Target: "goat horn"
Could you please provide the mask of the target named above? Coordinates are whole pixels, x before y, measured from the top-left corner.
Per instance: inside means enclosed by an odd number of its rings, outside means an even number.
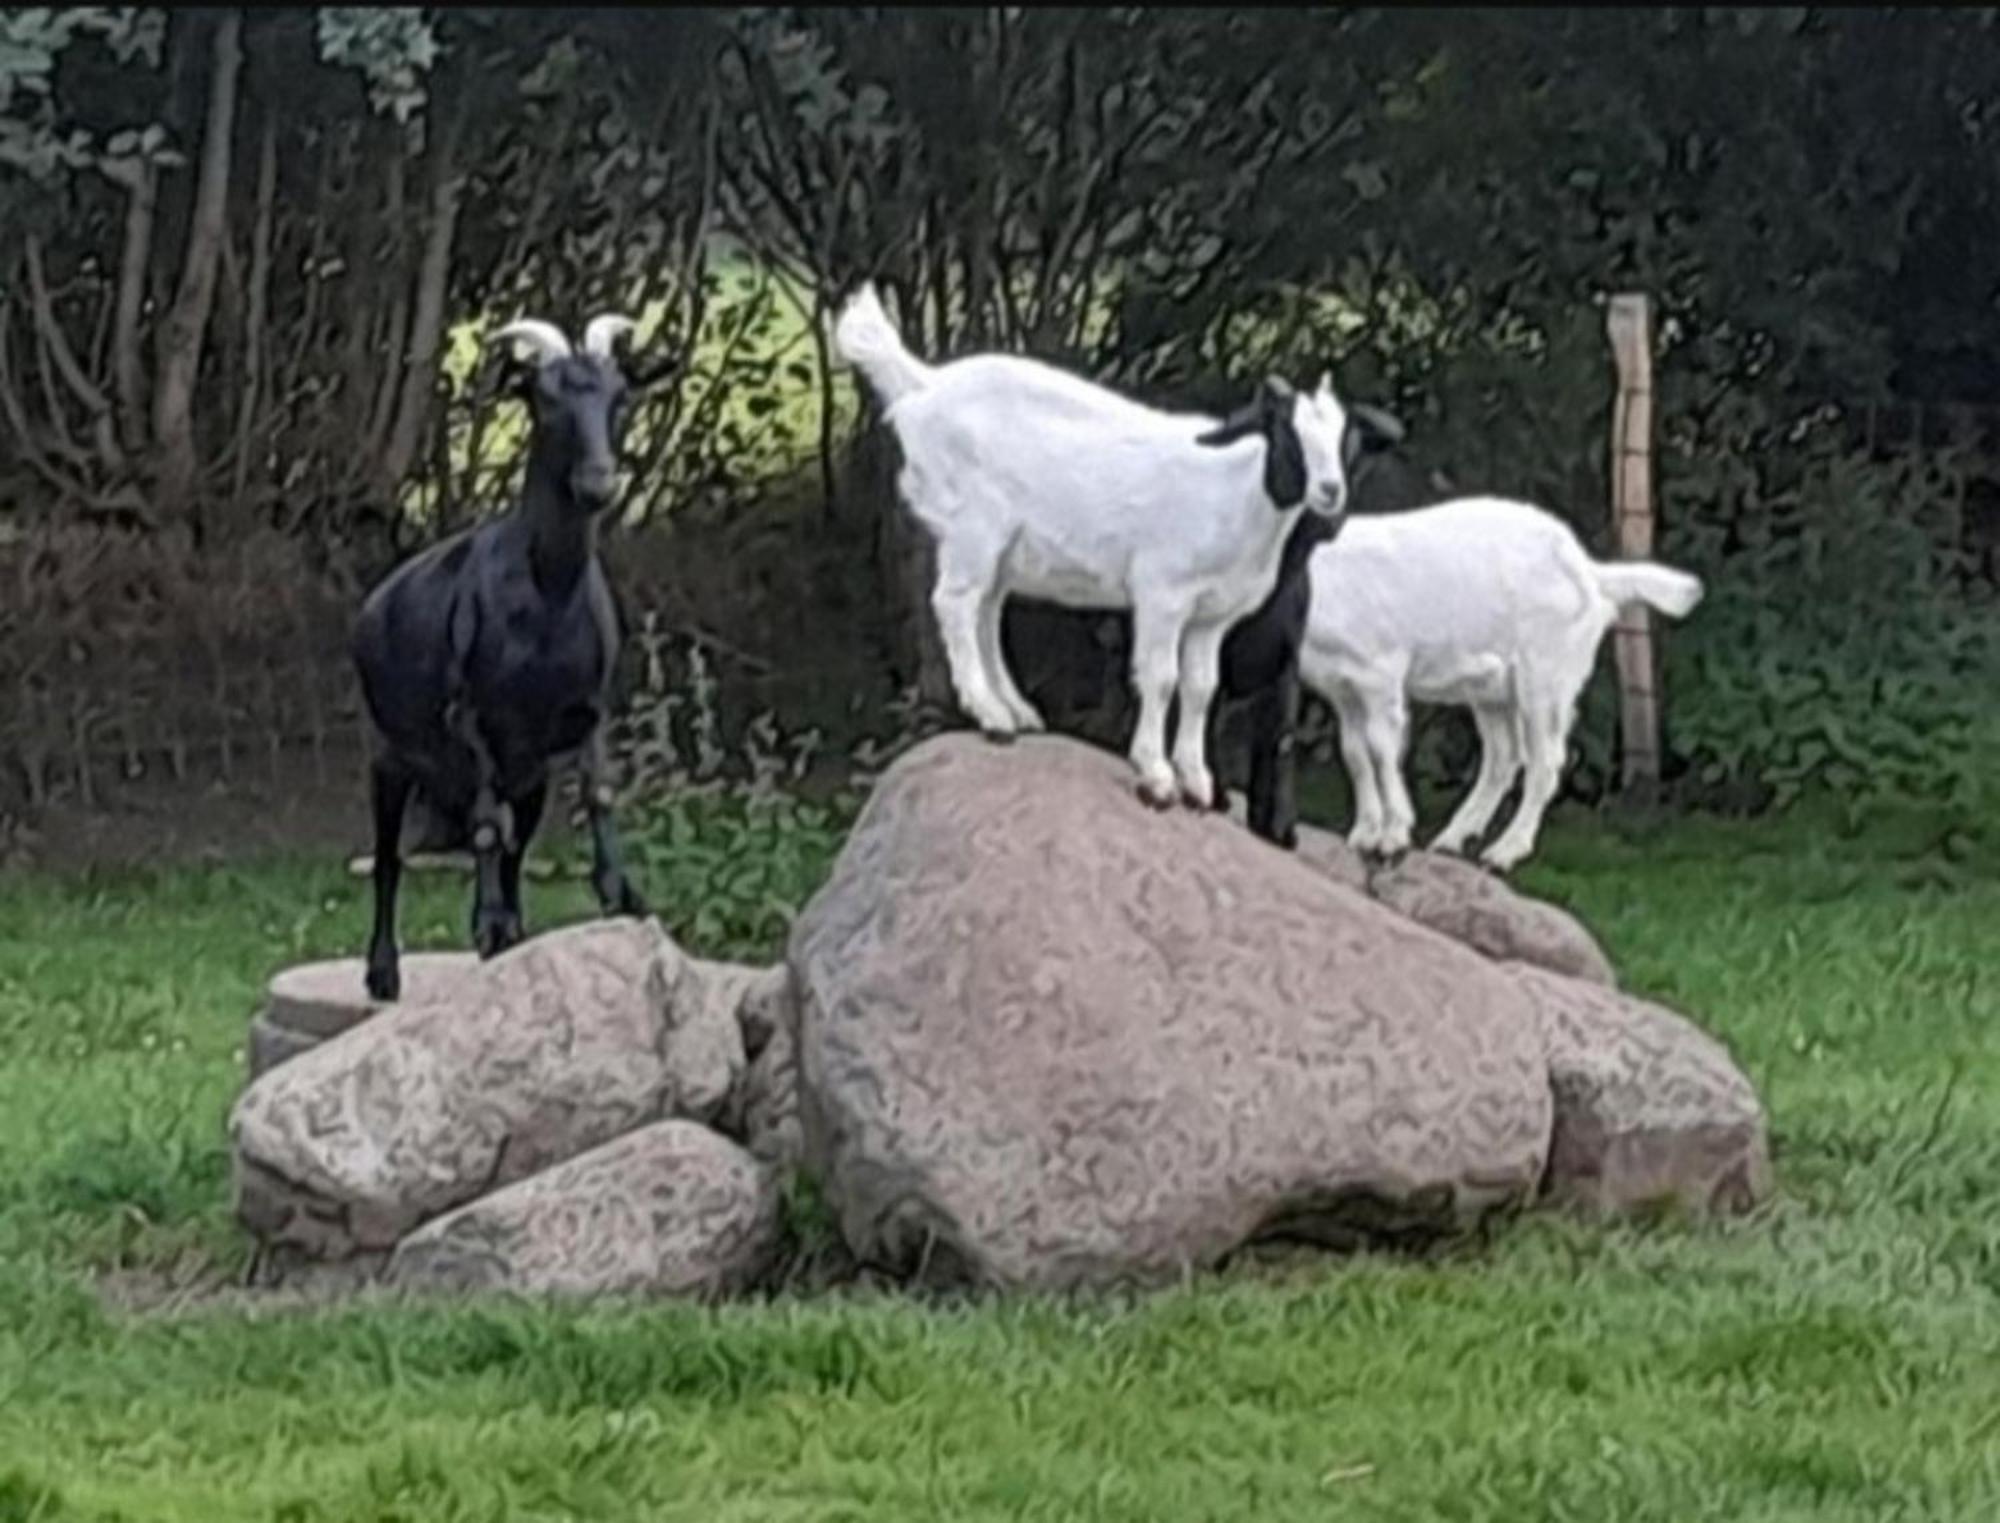
[[[489,337],[488,344],[499,344],[511,339],[523,339],[535,352],[537,360],[544,363],[568,357],[572,352],[569,338],[554,324],[543,320],[521,319],[504,326]]]
[[[592,318],[586,326],[581,353],[597,357],[610,357],[617,338],[635,331],[637,324],[631,319],[617,314],[606,314]]]

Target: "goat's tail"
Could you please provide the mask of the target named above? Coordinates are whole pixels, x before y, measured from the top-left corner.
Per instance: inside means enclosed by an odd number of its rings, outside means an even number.
[[[1593,562],[1593,571],[1600,591],[1621,608],[1636,604],[1644,604],[1670,618],[1679,619],[1691,612],[1701,600],[1704,592],[1703,583],[1694,575],[1650,561]]]
[[[865,283],[844,304],[834,325],[834,346],[841,357],[861,371],[876,392],[885,408],[930,384],[935,369],[911,355],[885,311],[872,283]]]

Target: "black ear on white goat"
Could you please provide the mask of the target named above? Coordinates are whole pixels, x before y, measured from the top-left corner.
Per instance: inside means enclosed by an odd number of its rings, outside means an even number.
[[[1265,489],[1274,506],[1282,511],[1298,505],[1307,491],[1307,470],[1303,447],[1293,418],[1298,401],[1295,390],[1279,376],[1266,377],[1252,401],[1228,415],[1218,426],[1197,436],[1197,443],[1209,447],[1220,447],[1257,434],[1266,440]]]

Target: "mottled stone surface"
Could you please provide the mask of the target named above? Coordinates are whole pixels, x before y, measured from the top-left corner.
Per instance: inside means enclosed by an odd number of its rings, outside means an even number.
[[[1273,1232],[1341,1240],[1399,1230],[1452,1230],[1493,1208],[1527,1200],[1541,1176],[1550,1129],[1550,1088],[1534,1008],[1508,970],[1391,912],[1213,814],[1150,811],[1137,800],[1123,760],[1064,739],[1034,736],[1002,748],[976,736],[945,735],[907,752],[880,781],[825,887],[796,922],[788,955],[798,992],[799,1091],[805,1152],[857,1256],[929,1278],[1050,1287],[1164,1279]]]
[[[401,1241],[384,1276],[391,1285],[428,1291],[561,1295],[715,1296],[748,1290],[770,1269],[782,1240],[777,1176],[736,1144],[693,1122],[669,1121],[643,1127],[429,1222]]]
[[[1302,823],[1298,828],[1296,854],[1300,860],[1332,880],[1356,891],[1367,891],[1369,884],[1368,869],[1358,853],[1338,834]]]
[[[370,999],[365,988],[365,961],[359,957],[301,964],[281,971],[271,980],[264,1007],[253,1020],[248,1035],[248,1066],[252,1079],[391,1007]],[[403,990],[401,1005],[423,1004],[452,995],[479,964],[473,953],[412,953],[402,958]]]
[[[1573,916],[1555,906],[1523,896],[1497,876],[1464,859],[1441,853],[1411,852],[1394,865],[1377,869],[1368,878],[1369,893],[1393,910],[1497,960],[1524,963],[1608,987],[1617,985],[1613,967],[1591,933]]]
[[[1532,999],[1545,1043],[1554,1103],[1554,1127],[1545,1189],[1551,1199],[1601,1214],[1670,1201],[1698,1215],[1745,1209],[1769,1193],[1770,1173],[1765,1114],[1755,1091],[1721,1043],[1672,1010],[1615,991],[1521,966],[1513,974]]]
[[[681,953],[656,923],[615,920],[552,931],[475,968],[447,995],[419,1004],[398,1004],[256,1079],[239,1099],[231,1119],[238,1215],[258,1237],[327,1258],[390,1245],[421,1221],[650,1122],[671,1118],[706,1120],[722,1110],[745,1065],[741,1032],[730,1000],[710,987],[704,966]]]

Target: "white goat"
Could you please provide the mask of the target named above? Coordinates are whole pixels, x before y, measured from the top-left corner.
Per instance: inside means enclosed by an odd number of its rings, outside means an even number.
[[[1408,733],[1408,700],[1471,706],[1482,749],[1477,781],[1431,848],[1463,853],[1479,838],[1525,764],[1522,800],[1507,828],[1480,859],[1504,872],[1532,854],[1544,811],[1556,791],[1579,698],[1591,675],[1603,636],[1623,607],[1642,603],[1671,618],[1684,617],[1703,597],[1702,583],[1690,574],[1648,561],[1597,562],[1558,517],[1527,503],[1479,496],[1412,511],[1350,517],[1338,540],[1313,552],[1311,605],[1301,657],[1301,678],[1335,707],[1356,810],[1350,843],[1360,851],[1393,856],[1409,848],[1415,819],[1401,771]]]
[[[901,496],[935,539],[938,566],[932,601],[959,702],[984,732],[997,739],[1042,728],[1042,719],[1011,681],[1000,643],[1002,604],[1009,592],[1078,608],[1133,610],[1133,679],[1141,707],[1130,755],[1147,802],[1166,808],[1179,793],[1199,807],[1213,807],[1216,793],[1204,750],[1223,637],[1271,593],[1287,536],[1302,509],[1338,521],[1348,500],[1342,448],[1348,419],[1326,376],[1312,396],[1267,380],[1256,401],[1226,420],[1156,410],[1034,359],[980,354],[933,367],[910,354],[871,286],[863,286],[843,307],[833,331],[837,350],[875,389],[902,448]],[[1166,753],[1166,710],[1178,692],[1179,715],[1170,768]]]

